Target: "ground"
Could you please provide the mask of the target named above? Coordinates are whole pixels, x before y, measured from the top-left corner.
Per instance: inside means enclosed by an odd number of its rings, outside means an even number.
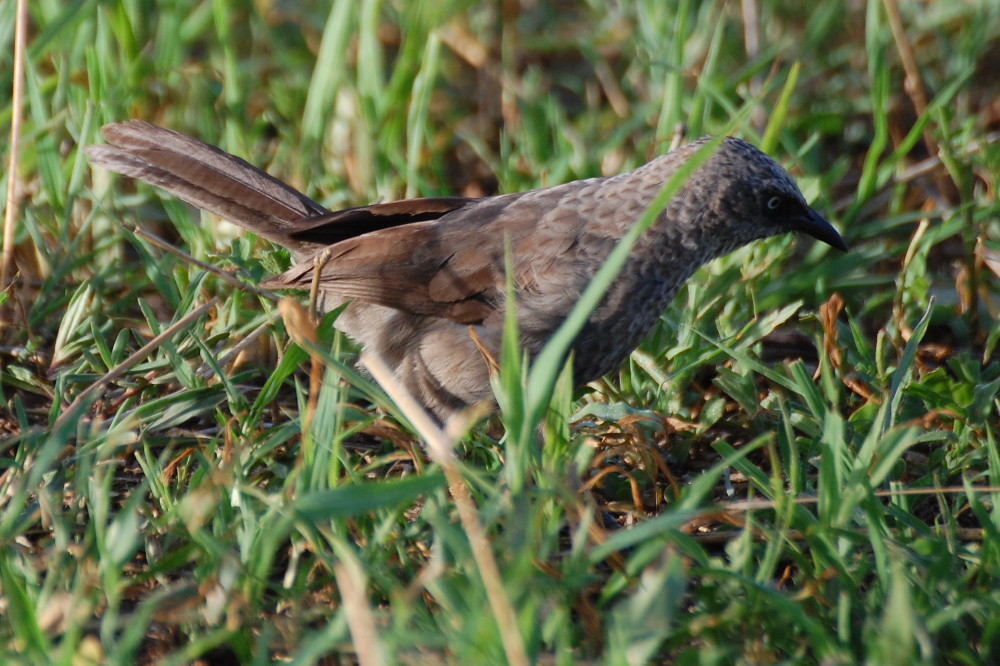
[[[26,663],[381,663],[768,663],[989,663],[997,660],[1000,550],[997,531],[1000,296],[999,145],[1000,6],[993,2],[517,2],[176,2],[28,2],[23,96],[3,104],[5,127],[23,110],[15,166],[0,173],[11,206],[0,336],[0,659]],[[623,369],[575,392],[556,366],[521,367],[516,352],[501,360],[502,413],[443,436],[455,461],[431,446],[436,438],[373,377],[356,370],[353,344],[336,336],[330,321],[290,323],[273,303],[218,276],[219,269],[250,285],[287,265],[288,255],[154,191],[88,166],[80,147],[100,141],[99,126],[133,117],[171,127],[240,155],[333,208],[412,196],[491,195],[626,171],[667,150],[674,138],[731,132],[760,146],[788,168],[813,206],[833,221],[852,247],[847,254],[789,235],[754,244],[700,270]],[[14,1],[0,2],[0,82],[15,85]]]

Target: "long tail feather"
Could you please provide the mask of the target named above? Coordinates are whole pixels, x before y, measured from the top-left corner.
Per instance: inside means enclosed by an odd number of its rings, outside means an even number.
[[[163,188],[184,201],[245,227],[300,254],[316,249],[316,244],[293,239],[292,235],[312,218],[327,215],[329,211],[301,193],[241,159],[190,137],[140,121],[106,125],[102,131],[110,145],[88,146],[85,150],[90,161],[94,164]]]

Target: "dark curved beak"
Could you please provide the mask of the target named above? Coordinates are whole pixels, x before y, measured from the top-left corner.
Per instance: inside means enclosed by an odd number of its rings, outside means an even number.
[[[796,220],[795,229],[829,245],[843,252],[849,251],[845,241],[832,224],[810,207],[806,207],[806,214]]]

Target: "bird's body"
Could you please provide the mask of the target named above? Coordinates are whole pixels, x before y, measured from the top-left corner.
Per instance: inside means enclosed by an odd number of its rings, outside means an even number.
[[[350,302],[335,325],[393,367],[399,380],[442,421],[459,409],[493,398],[484,351],[498,357],[506,308],[505,239],[509,242],[521,343],[530,355],[539,352],[571,310],[612,249],[648,208],[665,183],[703,144],[702,140],[670,152],[630,172],[616,176],[577,181],[545,189],[478,199],[450,197],[408,200],[332,212],[242,160],[186,136],[139,121],[105,126],[104,134],[111,145],[87,147],[91,162],[159,186],[188,202],[238,224],[290,249],[297,264],[264,284],[270,288],[310,287],[317,252],[327,252],[319,281],[325,310]],[[756,239],[790,231],[802,231],[843,250],[847,247],[835,229],[808,206],[789,175],[764,153],[739,139],[727,138],[690,177],[634,246],[622,271],[573,343],[576,383],[588,382],[617,367],[652,327],[684,281],[702,264]]]

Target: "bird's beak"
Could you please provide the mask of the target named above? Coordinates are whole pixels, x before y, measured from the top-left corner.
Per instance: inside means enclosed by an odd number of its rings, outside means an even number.
[[[796,230],[807,234],[818,240],[823,242],[843,252],[847,251],[848,247],[845,241],[835,228],[823,217],[810,207],[807,207],[807,214],[799,218],[796,225]]]

